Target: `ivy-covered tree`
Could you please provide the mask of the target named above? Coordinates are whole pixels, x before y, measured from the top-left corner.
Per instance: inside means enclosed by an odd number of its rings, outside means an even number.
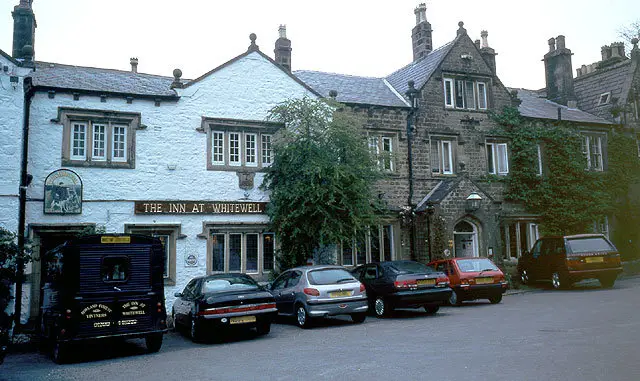
[[[351,239],[377,221],[377,199],[374,195],[373,187],[380,174],[375,160],[368,150],[366,138],[362,133],[362,122],[351,113],[342,111],[344,106],[333,102],[304,98],[287,101],[274,107],[270,112],[269,120],[281,122],[284,126],[276,137],[274,145],[275,162],[268,168],[262,187],[270,192],[270,201],[267,211],[280,244],[279,263],[284,268],[302,264],[319,249]]]
[[[10,323],[9,311],[6,311],[12,298],[11,293],[13,286],[19,275],[17,272],[17,261],[20,255],[24,263],[28,263],[30,259],[29,255],[25,253],[21,253],[16,242],[16,235],[13,233],[1,227],[0,228],[0,325],[5,326],[6,329]]]

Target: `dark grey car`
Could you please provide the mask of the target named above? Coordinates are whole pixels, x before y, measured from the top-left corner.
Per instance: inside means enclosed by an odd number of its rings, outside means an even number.
[[[282,273],[271,285],[271,292],[275,298],[279,315],[295,316],[297,325],[304,328],[308,327],[314,318],[318,318],[348,314],[355,323],[361,323],[365,320],[368,307],[367,298],[364,286],[345,269],[340,266],[322,265],[293,268]]]

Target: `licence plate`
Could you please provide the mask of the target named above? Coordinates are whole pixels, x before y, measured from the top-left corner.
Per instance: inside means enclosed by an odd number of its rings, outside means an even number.
[[[417,280],[417,285],[435,285],[436,281],[435,279],[419,279],[421,280]]]
[[[489,284],[494,282],[493,277],[485,277],[481,278],[475,278],[476,284]]]
[[[231,317],[230,320],[230,324],[240,324],[256,322],[256,317],[254,316],[241,316],[237,317]]]
[[[342,297],[346,297],[351,296],[351,291],[333,291],[335,292],[330,292],[329,295],[331,298]]]
[[[602,263],[604,260],[604,258],[602,257],[586,257],[585,260],[586,263]]]

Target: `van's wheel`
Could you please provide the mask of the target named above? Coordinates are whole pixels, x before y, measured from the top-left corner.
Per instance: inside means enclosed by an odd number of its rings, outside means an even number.
[[[552,285],[554,289],[562,289],[566,288],[568,284],[566,279],[562,274],[558,272],[554,272],[551,277]]]
[[[522,270],[520,273],[520,280],[521,284],[526,285],[530,282],[529,274],[527,270]]]
[[[497,304],[501,302],[503,297],[502,294],[498,294],[490,297],[489,300],[491,304]]]
[[[299,327],[304,328],[309,328],[311,327],[312,319],[308,314],[304,306],[300,304],[296,306],[296,323]]]
[[[55,340],[53,344],[52,357],[54,362],[58,364],[63,364],[68,362],[68,344],[57,340]]]
[[[163,337],[163,333],[158,333],[160,334],[155,334],[149,335],[145,337],[145,342],[147,349],[148,353],[154,353],[159,351],[162,345]]]
[[[616,277],[604,277],[599,279],[600,282],[602,287],[605,288],[611,288],[613,287],[616,280]]]
[[[374,311],[376,315],[376,317],[380,318],[384,317],[388,317],[391,313],[393,309],[390,305],[383,297],[379,296],[375,298],[374,307]]]
[[[458,306],[461,304],[461,300],[460,300],[458,295],[456,291],[454,290],[452,290],[452,292],[449,298],[449,304],[452,306]]]
[[[427,304],[429,305],[424,305],[424,308],[427,313],[427,314],[431,315],[435,314],[439,311],[440,307],[441,306],[437,305]]]
[[[265,321],[258,323],[258,325],[256,327],[257,334],[263,336],[261,335],[266,335],[270,333],[271,326],[271,322],[269,321]]]

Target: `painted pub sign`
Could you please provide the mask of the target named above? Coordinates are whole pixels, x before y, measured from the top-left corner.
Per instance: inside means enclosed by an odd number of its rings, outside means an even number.
[[[45,180],[44,205],[44,214],[81,214],[82,210],[82,182],[79,176],[73,171],[65,169],[60,169],[49,174]]]

